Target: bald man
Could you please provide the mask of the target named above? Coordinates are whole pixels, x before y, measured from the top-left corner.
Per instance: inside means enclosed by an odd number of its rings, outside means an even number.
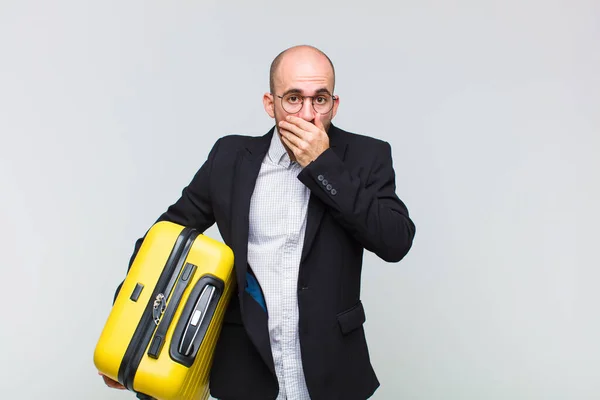
[[[276,124],[262,137],[231,135],[218,139],[206,160],[182,194],[156,221],[170,221],[204,231],[216,222],[224,242],[234,250],[238,289],[229,306],[215,351],[210,386],[212,397],[224,400],[297,400],[368,399],[380,385],[371,365],[363,328],[366,315],[359,295],[363,254],[365,249],[390,262],[399,262],[411,248],[416,229],[405,205],[397,196],[390,144],[383,141],[345,131],[331,124],[341,100],[334,94],[335,72],[331,61],[322,51],[310,46],[296,46],[283,51],[273,61],[270,72],[270,92],[263,94],[263,107]],[[132,261],[141,244],[142,238],[136,242]],[[104,378],[108,385],[114,387],[119,385]]]

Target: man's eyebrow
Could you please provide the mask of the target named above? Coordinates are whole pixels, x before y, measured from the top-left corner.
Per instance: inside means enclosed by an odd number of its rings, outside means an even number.
[[[292,93],[297,94],[303,95],[303,91],[300,89],[296,88],[292,88],[290,89],[289,89],[282,94],[282,96],[285,96]],[[320,88],[315,91],[315,94],[321,94],[325,93],[328,94],[332,95],[331,94],[327,88]]]
[[[315,91],[316,94],[320,94],[325,93],[331,95],[331,94],[327,88],[321,88]]]
[[[286,96],[288,94],[292,93],[296,94],[300,94],[303,92],[299,89],[295,88],[290,88],[292,89],[289,89],[282,94],[282,96]]]

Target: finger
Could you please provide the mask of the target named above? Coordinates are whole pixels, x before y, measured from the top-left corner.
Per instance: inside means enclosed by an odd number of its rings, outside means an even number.
[[[319,117],[319,115],[316,115],[314,119],[315,123],[314,125],[320,130],[323,131],[325,131],[325,128],[322,122]]]
[[[291,150],[295,153],[295,149],[297,149],[297,148],[288,138],[285,133],[282,132],[281,137],[284,144]]]
[[[106,384],[109,388],[121,390],[126,390],[126,389],[123,385],[116,383],[106,383]]]
[[[301,118],[295,116],[289,115],[291,116],[287,116],[286,120],[293,126],[297,126],[301,130],[309,132],[316,133],[315,125]],[[315,119],[317,119],[317,116],[315,116]]]
[[[106,385],[111,388],[120,389],[126,389],[123,385],[118,382],[113,380],[110,378],[100,373]]]
[[[306,137],[309,133],[304,130],[298,126],[292,123],[284,121],[280,121],[279,126],[281,128],[302,139]]]
[[[280,131],[282,138],[293,145],[294,147],[299,149],[303,140],[295,134],[291,132],[286,129],[281,129]]]
[[[284,144],[290,149],[296,158],[297,158],[298,155],[300,151],[300,149],[290,141],[287,137],[282,135],[282,139]]]
[[[106,377],[103,377],[104,382],[107,386],[112,387],[118,386],[116,385],[118,384],[114,381]]]
[[[322,135],[327,134],[326,130],[322,122],[319,117],[319,114],[316,114],[314,118],[312,123],[300,118],[293,116],[288,116],[287,119],[292,123],[302,130],[305,131],[304,135],[309,135],[304,137],[305,141],[310,141],[309,137],[312,139],[317,138]],[[290,128],[291,132],[294,129]],[[287,129],[288,124],[285,128]]]

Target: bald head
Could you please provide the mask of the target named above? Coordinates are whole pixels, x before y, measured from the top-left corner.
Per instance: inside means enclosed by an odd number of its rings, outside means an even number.
[[[331,68],[331,72],[333,79],[333,85],[332,90],[335,85],[335,70],[333,64],[327,55],[320,50],[312,46],[306,45],[299,45],[287,49],[281,52],[273,61],[270,68],[270,92],[275,94],[275,87],[282,64],[285,68],[285,63],[295,63],[301,60],[307,60],[317,62],[327,62]]]

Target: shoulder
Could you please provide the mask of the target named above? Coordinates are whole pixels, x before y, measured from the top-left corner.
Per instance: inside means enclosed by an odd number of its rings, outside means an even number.
[[[213,152],[221,154],[232,154],[244,149],[252,149],[265,143],[268,135],[259,136],[255,136],[239,134],[229,134],[218,139],[213,146]]]
[[[238,134],[231,134],[222,137],[218,139],[215,145],[220,147],[231,148],[239,148],[244,147],[260,138],[259,136],[253,136]]]

